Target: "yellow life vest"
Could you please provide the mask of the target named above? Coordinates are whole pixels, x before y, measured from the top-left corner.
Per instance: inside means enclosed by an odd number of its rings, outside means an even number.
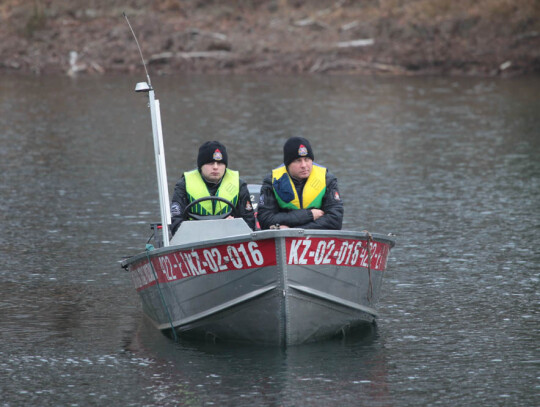
[[[239,172],[228,169],[227,168],[215,195],[227,199],[236,207],[239,197]],[[196,169],[191,171],[184,173],[186,187],[186,191],[189,201],[192,202],[198,199],[211,195],[198,169]],[[201,215],[218,215],[227,212],[233,208],[221,201],[212,201],[208,200],[197,204],[192,209],[193,213]]]
[[[272,171],[272,180],[273,190],[280,208],[289,209],[298,209],[303,208],[307,209],[314,208],[320,209],[322,205],[322,200],[326,191],[326,168],[317,164],[313,163],[312,170],[307,180],[303,189],[301,199],[298,195],[293,182],[288,173],[285,165],[282,165]]]

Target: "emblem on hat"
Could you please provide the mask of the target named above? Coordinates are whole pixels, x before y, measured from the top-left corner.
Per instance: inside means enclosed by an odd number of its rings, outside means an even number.
[[[307,156],[308,154],[307,148],[302,144],[299,147],[298,151],[298,155],[301,156]]]
[[[221,151],[218,149],[216,149],[213,154],[213,160],[217,161],[221,161],[223,157]]]

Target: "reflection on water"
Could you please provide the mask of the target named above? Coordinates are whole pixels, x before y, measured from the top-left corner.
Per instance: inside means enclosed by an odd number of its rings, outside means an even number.
[[[118,261],[141,250],[150,234],[149,224],[159,217],[150,122],[145,97],[132,91],[139,78],[38,78],[17,76],[0,78],[0,303],[0,385],[3,405],[262,405],[305,406],[337,404],[346,406],[471,405],[537,405],[539,254],[540,107],[538,78],[500,79],[421,78],[202,76],[152,78],[161,103],[170,191],[181,173],[195,166],[195,152],[202,141],[217,139],[227,144],[230,164],[248,183],[260,183],[265,174],[281,162],[283,141],[292,134],[309,138],[314,148],[316,161],[328,167],[338,177],[345,206],[345,228],[397,234],[397,244],[391,253],[383,285],[378,329],[350,339],[283,349],[172,342],[143,321],[139,300]]]
[[[147,385],[154,399],[165,392],[170,397],[161,401],[167,405],[200,405],[211,399],[215,405],[306,405],[323,406],[333,403],[341,405],[356,405],[366,403],[373,405],[388,405],[389,397],[386,379],[386,364],[382,355],[376,327],[369,326],[345,339],[337,339],[318,344],[286,348],[246,346],[182,341],[176,344],[157,332],[145,318],[140,328],[127,346],[128,350],[139,356],[143,355],[153,361]],[[352,359],[356,363],[343,363]]]

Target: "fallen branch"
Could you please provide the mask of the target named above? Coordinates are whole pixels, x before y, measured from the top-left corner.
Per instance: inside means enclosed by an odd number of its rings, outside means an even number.
[[[317,18],[324,17],[341,8],[345,2],[345,0],[339,0],[330,7],[316,12],[311,16],[300,20],[298,20],[293,23],[295,26],[304,27],[314,26],[316,28],[327,28],[327,24],[317,21]]]
[[[224,51],[194,51],[192,52],[177,52],[179,53],[165,52],[161,53],[152,55],[148,60],[149,64],[164,63],[172,59],[180,58],[189,60],[192,59],[227,59],[236,56],[230,52]]]
[[[189,59],[196,59],[200,58],[201,59],[205,58],[216,59],[226,59],[230,58],[234,56],[231,52],[223,51],[196,51],[192,52],[180,52],[175,55],[180,58]]]
[[[385,64],[374,62],[370,62],[347,59],[340,59],[333,61],[326,62],[323,58],[318,58],[309,70],[310,73],[322,73],[334,70],[350,70],[363,69],[373,71],[380,71],[395,74],[404,74],[408,71],[401,66]]]
[[[375,40],[371,38],[369,39],[361,39],[349,41],[342,42],[338,42],[337,45],[340,48],[361,47],[369,46],[374,45],[375,41]]]

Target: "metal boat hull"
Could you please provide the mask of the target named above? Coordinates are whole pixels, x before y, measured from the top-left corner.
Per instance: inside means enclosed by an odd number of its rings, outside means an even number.
[[[160,330],[167,331],[173,329],[182,336],[273,345],[294,345],[326,339],[360,324],[373,322],[377,317],[376,306],[379,300],[382,280],[389,252],[394,243],[389,237],[348,231],[310,231],[298,229],[263,231],[230,237],[166,247],[140,254],[125,261],[122,265],[130,271],[136,288],[141,298],[144,312]]]

